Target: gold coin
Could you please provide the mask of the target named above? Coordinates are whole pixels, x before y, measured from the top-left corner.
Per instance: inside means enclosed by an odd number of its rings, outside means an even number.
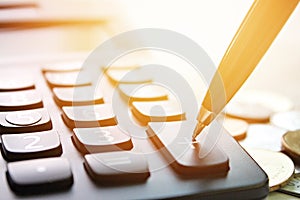
[[[225,116],[223,123],[224,128],[237,140],[241,140],[245,138],[246,137],[246,133],[249,125],[246,121],[243,120],[226,117]]]
[[[294,172],[294,163],[289,157],[282,153],[273,151],[258,149],[247,149],[248,152],[251,156],[265,172],[268,175],[269,179],[269,189],[270,191],[274,191],[287,184],[290,179],[293,176]]]
[[[300,130],[296,131],[290,131],[284,134],[282,138],[282,145],[284,149],[287,153],[287,154],[291,154],[293,156],[297,158],[300,158]]]

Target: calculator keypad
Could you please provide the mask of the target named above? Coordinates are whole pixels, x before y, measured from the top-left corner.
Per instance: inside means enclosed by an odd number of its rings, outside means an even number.
[[[64,63],[60,65],[50,65],[42,68],[41,79],[35,80],[39,84],[45,80],[50,88],[40,91],[40,84],[36,90],[25,88],[13,92],[34,91],[43,97],[43,101],[39,108],[28,107],[24,110],[1,110],[0,115],[1,150],[3,158],[7,161],[7,181],[12,191],[19,195],[38,193],[38,198],[48,192],[55,192],[54,196],[63,199],[75,194],[82,188],[93,196],[97,195],[107,199],[131,198],[142,199],[176,198],[179,194],[185,196],[181,189],[190,195],[202,196],[205,186],[205,179],[203,175],[212,174],[211,184],[221,188],[226,184],[225,178],[229,168],[229,161],[227,155],[217,146],[204,158],[199,158],[198,151],[191,141],[190,134],[176,138],[176,133],[180,128],[179,124],[185,124],[186,114],[174,100],[173,95],[167,90],[155,84],[155,80],[140,67],[134,66],[99,69],[104,71],[103,81],[99,90],[90,79],[92,77],[84,73],[81,63],[73,64]],[[116,116],[119,107],[127,109],[128,117],[136,123],[130,128],[124,127],[122,123],[118,124],[117,117],[121,120],[121,115]],[[71,163],[76,172],[74,179],[74,189],[68,192],[57,192],[70,188],[73,183],[73,177],[70,164],[66,157],[72,158]],[[155,129],[161,121],[165,126],[161,129]],[[123,190],[132,194],[118,194]],[[53,127],[48,111],[53,119]],[[50,100],[52,94],[54,102]],[[167,187],[157,189],[163,185]],[[94,185],[90,180],[96,181]],[[79,74],[81,80],[77,80]],[[0,93],[8,93],[7,90]],[[56,108],[53,103],[57,104]]]
[[[6,160],[11,161],[38,158],[47,157],[51,157],[60,156],[62,153],[62,149],[58,133],[51,130],[52,131],[36,132],[32,133],[14,134],[4,134],[1,136],[2,144],[2,150],[3,156]]]

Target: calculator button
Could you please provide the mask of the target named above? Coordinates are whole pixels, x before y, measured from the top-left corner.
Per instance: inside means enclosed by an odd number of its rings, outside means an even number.
[[[14,112],[7,114],[5,118],[7,122],[8,122],[15,125],[25,126],[29,125],[34,124],[41,120],[42,116],[39,112],[28,110],[29,111],[18,112]]]
[[[116,117],[113,113],[113,112],[112,108],[110,104],[97,104],[99,105],[87,106],[66,106],[62,107],[63,112],[62,115],[64,121],[69,128],[87,128],[91,127],[108,126],[116,125],[117,123]]]
[[[148,164],[146,159],[143,155],[139,153],[123,151],[117,152],[112,152],[93,154],[88,154],[84,156],[85,161],[84,164],[87,171],[91,178],[97,182],[104,183],[102,184],[115,182],[121,184],[123,183],[145,181],[150,175],[148,168]]]
[[[80,71],[82,68],[82,62],[78,61],[79,62],[65,62],[49,64],[42,67],[42,71],[45,72],[67,72]]]
[[[60,156],[62,153],[62,149],[57,131],[46,131],[44,132],[25,133],[21,134],[4,134],[1,136],[2,142],[2,150],[3,156],[6,160],[11,161],[30,159],[36,158]]]
[[[111,151],[125,150],[129,150],[133,148],[133,146],[130,135],[122,130],[117,126],[107,126],[109,127],[86,128],[76,128],[73,130],[74,134],[73,133],[72,139],[75,145],[80,152],[84,153],[95,153]]]
[[[205,157],[201,158],[199,156],[199,149],[192,144],[192,131],[183,131],[186,130],[194,130],[190,128],[195,127],[196,123],[194,123],[187,121],[182,121],[180,122],[175,122],[159,123],[155,122],[149,123],[149,127],[146,131],[152,143],[156,146],[158,150],[166,159],[177,172],[185,176],[194,176],[198,174],[216,173],[225,174],[229,169],[229,160],[226,154],[216,145]],[[202,147],[200,145],[200,152]]]
[[[149,122],[159,122],[178,121],[185,120],[185,112],[183,112],[180,106],[177,102],[173,101],[155,101],[153,102],[133,102],[131,110],[134,116],[142,125],[146,125]]]
[[[44,107],[43,106],[43,105],[41,97],[36,91],[37,90],[26,90],[22,91],[6,92],[1,92],[0,95],[0,110],[3,111],[14,111],[31,109]]]
[[[131,103],[134,101],[152,101],[167,100],[168,98],[168,91],[163,87],[158,85],[152,84],[119,84],[118,87],[120,92],[125,99]]]
[[[5,78],[1,77],[0,84],[0,90],[1,92],[6,91],[16,91],[21,90],[34,89],[35,87],[34,83],[30,80],[26,79],[9,78]]]
[[[52,124],[50,118],[50,117],[46,109],[42,108],[38,109],[21,111],[3,112],[0,112],[0,132],[1,134],[10,133],[16,133],[41,131],[48,130],[52,128]],[[33,122],[36,121],[35,123]]]
[[[152,77],[150,77],[150,75],[146,73],[143,73],[142,68],[137,68],[135,69],[122,69],[124,70],[118,69],[108,69],[105,74],[106,74],[108,78],[111,82],[113,85],[122,84],[120,83],[127,84],[132,84],[144,83],[148,83],[152,82]]]
[[[73,177],[69,161],[64,158],[41,158],[43,159],[38,159],[23,161],[11,162],[7,164],[7,179],[10,186],[13,191],[18,194],[37,194],[35,193],[43,194],[48,192],[52,192],[67,189],[71,187],[73,183]]]
[[[53,90],[54,98],[56,102],[60,107],[65,106],[76,106],[87,105],[100,104],[104,103],[103,96],[103,94],[98,90],[91,86],[80,86],[82,87],[68,88],[70,87],[64,88],[54,88]]]
[[[92,83],[88,75],[89,74],[83,74],[79,75],[79,73],[84,73],[82,72],[46,72],[45,75],[47,81],[51,87],[65,87],[84,86],[91,85]]]

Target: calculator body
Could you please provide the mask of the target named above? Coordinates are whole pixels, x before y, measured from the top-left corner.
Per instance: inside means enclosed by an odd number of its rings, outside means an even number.
[[[5,64],[0,65],[0,70],[1,74],[7,74],[15,72],[14,77],[31,77],[35,82],[35,89],[41,94],[43,101],[43,106],[48,110],[53,126],[52,130],[57,130],[61,141],[63,152],[61,156],[68,159],[71,165],[74,180],[73,184],[68,190],[28,196],[16,195],[10,188],[7,182],[6,171],[6,162],[1,155],[0,161],[1,179],[1,199],[21,199],[25,198],[34,199],[261,199],[266,197],[269,191],[268,186],[268,177],[258,165],[232,137],[225,131],[221,136],[217,144],[221,151],[228,156],[229,162],[229,170],[225,173],[205,173],[187,177],[183,176],[167,163],[166,158],[158,151],[156,146],[147,137],[147,125],[134,128],[139,133],[133,133],[141,135],[145,139],[132,138],[134,146],[133,149],[142,152],[152,152],[150,156],[146,156],[149,167],[150,175],[145,181],[129,183],[123,181],[113,184],[99,184],[94,182],[88,174],[83,164],[84,162],[83,156],[75,147],[71,138],[72,134],[72,130],[65,125],[61,116],[61,110],[54,101],[52,92],[46,82],[40,67],[45,63],[41,61],[22,64]],[[119,106],[126,106],[125,102]],[[159,165],[165,167],[157,168]],[[52,62],[56,61],[53,58]]]

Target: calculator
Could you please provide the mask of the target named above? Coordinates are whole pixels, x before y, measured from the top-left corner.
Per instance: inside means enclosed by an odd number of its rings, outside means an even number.
[[[191,139],[192,133],[184,131],[186,127],[195,126],[195,122],[191,122],[185,118],[183,112],[171,112],[163,116],[153,116],[149,110],[155,105],[159,105],[164,108],[170,106],[168,95],[163,88],[151,85],[151,78],[144,74],[137,75],[138,80],[118,80],[119,75],[137,69],[126,66],[105,70],[100,89],[94,90],[88,76],[84,80],[76,81],[77,76],[81,69],[82,61],[75,60],[54,60],[50,62],[42,62],[8,65],[0,65],[0,111],[1,151],[0,165],[1,175],[1,199],[142,199],[261,199],[266,197],[269,191],[267,175],[223,127],[222,133],[216,145],[203,157],[199,157],[198,148],[191,144],[185,138]],[[131,120],[136,122],[134,129],[123,129],[118,112],[112,108],[111,94],[117,95],[118,108],[128,111],[128,115]],[[126,94],[127,88],[144,84],[141,92],[130,95]],[[93,96],[85,96],[89,91],[93,91]]]

